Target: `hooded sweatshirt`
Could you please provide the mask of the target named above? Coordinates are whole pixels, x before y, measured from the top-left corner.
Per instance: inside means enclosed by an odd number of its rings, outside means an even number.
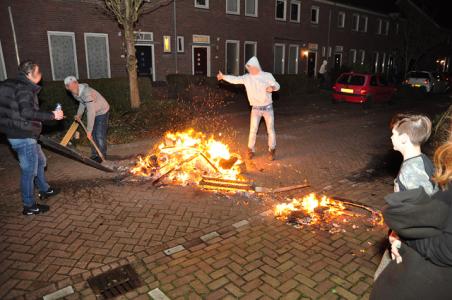
[[[262,71],[261,67],[257,58],[254,56],[246,63],[246,67],[251,66],[257,67],[261,71],[256,75],[247,74],[240,76],[224,75],[223,80],[233,84],[241,84],[245,85],[249,102],[251,106],[266,106],[272,104],[272,93],[267,93],[266,88],[270,86],[274,87],[274,91],[278,91],[280,88],[280,86],[271,73],[266,72]]]
[[[319,70],[319,74],[323,74],[327,73],[327,65],[328,63],[325,59],[322,63],[322,64]]]
[[[88,86],[88,84],[79,84],[79,95],[72,94],[76,100],[80,102],[78,110],[77,115],[81,116],[84,112],[86,107],[87,111],[87,131],[92,132],[94,125],[95,117],[101,115],[106,114],[109,110],[109,104],[101,94],[94,89]]]

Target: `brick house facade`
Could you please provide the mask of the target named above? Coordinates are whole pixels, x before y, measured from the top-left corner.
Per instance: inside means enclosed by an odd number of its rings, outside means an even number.
[[[304,73],[315,76],[323,59],[328,60],[331,68],[343,65],[368,68],[380,72],[394,69],[397,65],[397,58],[401,48],[401,28],[404,23],[393,14],[344,4],[340,1],[313,0],[177,0],[141,17],[137,25],[137,55],[139,63],[139,73],[159,81],[171,73],[215,75],[218,70],[235,74],[242,73],[247,58],[256,53],[264,69],[277,73],[291,74]],[[41,66],[45,78],[59,80],[70,73],[82,78],[121,77],[126,76],[123,36],[116,22],[103,11],[102,1],[90,0],[3,0],[0,4],[0,69],[10,77],[16,75],[17,61],[28,58],[37,61]]]

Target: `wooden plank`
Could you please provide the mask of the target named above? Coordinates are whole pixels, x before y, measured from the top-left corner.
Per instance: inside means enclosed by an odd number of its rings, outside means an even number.
[[[72,138],[76,131],[77,131],[79,124],[75,121],[74,121],[63,138],[60,143],[60,145],[64,146],[68,146],[67,145]]]

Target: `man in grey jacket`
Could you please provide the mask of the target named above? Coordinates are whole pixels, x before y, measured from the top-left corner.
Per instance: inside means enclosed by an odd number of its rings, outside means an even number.
[[[87,124],[88,138],[93,139],[105,158],[106,157],[107,147],[107,132],[108,126],[109,104],[101,94],[86,84],[80,83],[77,80],[74,76],[69,76],[64,79],[64,83],[67,90],[71,92],[73,97],[80,102],[77,113],[74,118],[80,122],[82,116],[86,109],[87,112]],[[100,162],[102,161],[95,150],[96,149],[92,149],[92,154],[91,159]]]

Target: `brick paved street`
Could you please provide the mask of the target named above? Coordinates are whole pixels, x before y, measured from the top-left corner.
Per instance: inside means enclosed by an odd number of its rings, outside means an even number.
[[[385,166],[391,152],[387,123],[396,111],[426,111],[432,114],[444,108],[451,101],[437,99],[437,105],[426,106],[424,102],[403,103],[393,107],[378,106],[366,113],[360,107],[347,105],[331,106],[324,95],[311,95],[307,105],[293,103],[277,106],[276,126],[278,137],[278,160],[270,163],[261,155],[247,165],[247,176],[261,185],[275,187],[299,183],[306,178],[312,184],[312,189],[271,196],[225,195],[201,191],[195,187],[169,186],[155,189],[148,183],[119,183],[116,174],[106,174],[47,151],[49,164],[47,174],[49,181],[63,188],[63,193],[48,201],[52,210],[44,215],[23,218],[18,187],[19,168],[8,147],[0,145],[0,299],[35,299],[70,285],[76,290],[68,299],[93,298],[93,293],[85,279],[121,265],[131,263],[140,275],[144,285],[122,297],[150,299],[148,292],[157,288],[172,299],[182,298],[235,299],[302,299],[365,299],[370,291],[373,273],[379,260],[379,245],[386,229],[361,226],[355,230],[334,234],[308,229],[297,229],[262,213],[287,197],[301,195],[309,191],[321,192],[380,207],[384,196],[392,187],[392,173]],[[231,130],[225,128],[225,139],[231,141],[231,147],[242,151],[246,144],[248,114],[234,110],[226,116]],[[135,145],[110,147],[113,155],[127,155],[145,152],[153,143],[141,143]],[[182,244],[186,250],[167,256],[162,251]],[[263,130],[257,139],[261,150],[265,148],[265,135]],[[199,238],[214,231],[219,235],[205,242]]]

